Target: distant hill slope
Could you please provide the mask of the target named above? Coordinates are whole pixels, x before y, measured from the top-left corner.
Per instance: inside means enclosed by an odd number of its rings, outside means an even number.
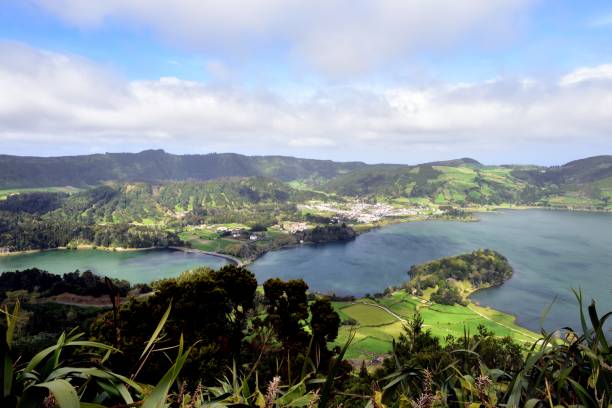
[[[398,198],[418,201],[423,199],[440,204],[500,204],[504,203],[547,206],[567,208],[612,209],[612,156],[598,156],[574,161],[561,166],[548,167],[534,166],[485,166],[472,159],[461,159],[427,163],[415,166],[366,166],[336,177],[324,186],[328,191],[350,196]]]
[[[573,161],[561,166],[548,167],[536,166],[486,166],[471,158],[465,158],[414,165],[382,164],[367,164],[360,162],[339,162],[279,156],[246,156],[237,154],[173,155],[160,150],[149,150],[138,153],[114,153],[77,156],[43,158],[0,155],[0,189],[10,189],[67,186],[81,187],[96,186],[108,181],[130,182],[203,181],[234,177],[264,177],[281,182],[296,181],[294,187],[363,198],[391,199],[459,205],[512,203],[568,208],[612,209],[612,156],[599,156]]]
[[[474,159],[470,158],[462,158],[458,159],[440,161],[425,163],[422,165],[441,166],[455,167],[464,166],[473,167],[478,168],[483,167],[483,164]]]
[[[603,155],[572,161],[562,166],[536,169],[525,171],[516,171],[514,175],[528,180],[533,183],[544,184],[555,184],[559,185],[568,184],[581,184],[593,182],[612,177],[612,156],[608,155]]]
[[[261,176],[274,178],[283,181],[299,179],[331,178],[367,165],[359,162],[350,162],[342,163],[324,160],[304,159],[280,156],[247,156],[236,154],[175,155],[159,150],[149,150],[138,153],[113,153],[76,156],[54,157],[27,157],[0,155],[0,188],[15,188],[61,186],[69,185],[78,187],[96,185],[108,180],[129,181],[148,181],[207,180],[225,177],[240,177]]]
[[[440,204],[449,203],[462,204],[466,203],[485,204],[521,201],[522,195],[526,188],[528,183],[512,175],[512,169],[500,167],[485,167],[474,161],[462,160],[424,164],[416,166],[375,166],[358,169],[350,173],[339,176],[329,182],[326,187],[330,191],[334,191],[344,195],[355,196],[378,196],[413,199],[424,198]]]
[[[71,194],[48,192],[36,192],[11,195],[0,201],[0,246],[16,250],[55,248],[78,242],[104,246],[125,246],[135,248],[156,246],[181,245],[175,231],[186,225],[238,223],[251,226],[260,225],[269,226],[277,223],[279,219],[289,219],[299,216],[296,204],[312,199],[325,200],[327,196],[315,192],[291,188],[287,183],[264,177],[233,177],[214,180],[158,183],[136,182],[110,182],[104,185]]]
[[[315,192],[293,189],[283,182],[269,178],[259,177],[231,177],[205,181],[170,182],[158,184],[143,182],[110,182],[104,185],[73,194],[42,192],[25,193],[10,196],[0,202],[0,212],[37,214],[42,215],[55,212],[92,223],[99,222],[140,222],[144,220],[163,221],[169,216],[174,219],[177,214],[192,212],[199,214],[234,214],[238,217],[240,212],[261,210],[271,212],[271,208],[278,208],[312,199],[325,199],[324,195]]]

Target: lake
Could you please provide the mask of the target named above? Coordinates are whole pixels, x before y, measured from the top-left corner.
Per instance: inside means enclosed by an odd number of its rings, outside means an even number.
[[[586,301],[596,298],[600,314],[612,310],[612,214],[539,210],[507,211],[479,214],[480,222],[431,221],[397,224],[361,235],[351,242],[302,247],[268,253],[250,266],[261,282],[269,277],[294,278],[303,277],[313,290],[357,295],[380,292],[390,285],[398,285],[408,279],[407,272],[411,265],[446,256],[458,254],[480,248],[488,248],[498,251],[507,257],[515,270],[514,276],[501,287],[482,291],[473,295],[473,299],[484,305],[516,315],[518,323],[533,330],[539,330],[541,313],[556,298],[543,327],[550,329],[571,323],[578,329],[579,317],[571,288],[582,288]]]
[[[545,324],[548,329],[569,324],[577,326],[579,319],[571,289],[581,287],[588,302],[593,298],[597,299],[600,314],[612,310],[612,214],[537,210],[509,211],[479,214],[480,222],[431,221],[397,224],[363,234],[350,242],[301,247],[268,253],[249,266],[261,282],[270,277],[291,278],[304,278],[312,290],[357,295],[380,292],[390,285],[399,285],[408,279],[407,272],[411,265],[480,248],[490,248],[507,256],[515,270],[514,276],[501,287],[477,292],[472,298],[478,302],[518,316],[518,323],[533,330],[539,330],[541,312],[556,298]],[[165,250],[134,252],[112,252],[89,250],[73,251],[51,251],[0,258],[0,271],[37,267],[56,273],[90,269],[97,273],[134,282],[144,282],[177,275],[182,271],[202,265],[216,268],[226,264],[225,260],[207,255]]]
[[[177,276],[183,271],[201,266],[208,266],[212,268],[219,268],[228,262],[221,258],[204,254],[161,249],[159,250],[133,251],[70,250],[56,250],[39,252],[21,255],[15,255],[0,257],[0,272],[19,270],[35,267],[57,274],[61,274],[77,270],[83,271],[90,270],[98,274],[120,279],[124,279],[134,283],[141,283],[148,282],[162,278]]]

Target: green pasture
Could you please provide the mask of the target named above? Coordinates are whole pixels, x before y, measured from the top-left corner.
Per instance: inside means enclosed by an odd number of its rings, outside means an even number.
[[[565,194],[556,196],[548,197],[546,201],[546,205],[553,207],[598,207],[603,205],[603,201],[583,196],[577,193],[570,192],[566,192]]]
[[[394,323],[397,319],[382,309],[377,307],[364,304],[354,304],[343,308],[343,312],[351,318],[359,322],[360,325],[365,326],[379,326]]]
[[[190,243],[192,248],[210,252],[220,252],[229,245],[236,244],[235,240],[223,238],[207,239],[201,237],[201,235],[207,236],[201,231],[197,231],[197,233],[193,230],[189,231],[183,231],[178,234],[180,239],[186,242]]]
[[[450,335],[457,337],[463,336],[464,332],[475,333],[480,324],[499,336],[509,336],[522,343],[531,343],[537,339],[538,335],[516,325],[513,316],[491,309],[478,306],[472,303],[467,306],[456,305],[452,306],[435,304],[408,294],[403,289],[380,299],[360,299],[353,302],[333,302],[334,306],[343,323],[352,318],[358,323],[354,326],[342,325],[336,343],[340,345],[345,343],[351,332],[355,330],[355,337],[347,353],[347,358],[369,360],[379,355],[387,353],[391,350],[392,340],[401,334],[406,321],[412,318],[417,310],[421,313],[425,327],[442,340]]]

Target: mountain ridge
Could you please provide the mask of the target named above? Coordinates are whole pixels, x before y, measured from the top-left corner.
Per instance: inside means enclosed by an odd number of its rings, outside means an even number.
[[[40,188],[68,186],[89,188],[113,181],[157,183],[189,181],[206,181],[232,177],[263,177],[291,184],[297,188],[368,199],[390,198],[414,200],[424,198],[436,204],[497,204],[506,203],[550,206],[608,208],[612,202],[612,156],[604,155],[574,160],[560,166],[509,165],[497,166],[485,165],[471,158],[436,161],[417,165],[395,164],[367,164],[363,162],[340,162],[275,155],[267,156],[249,156],[233,153],[219,153],[184,155],[174,155],[161,150],[146,150],[139,153],[109,153],[77,156],[45,157],[0,155],[0,189]]]

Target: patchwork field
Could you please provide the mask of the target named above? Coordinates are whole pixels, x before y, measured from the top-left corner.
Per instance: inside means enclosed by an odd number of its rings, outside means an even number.
[[[466,330],[473,334],[481,324],[499,336],[510,336],[521,342],[531,343],[537,339],[538,335],[516,325],[513,316],[471,303],[466,306],[457,305],[451,306],[439,305],[411,295],[402,290],[380,299],[360,299],[353,302],[334,302],[334,306],[343,321],[336,343],[341,345],[346,342],[352,330],[356,330],[355,337],[347,353],[347,359],[371,360],[377,356],[388,353],[392,346],[392,340],[402,333],[404,324],[413,317],[417,309],[421,314],[426,329],[431,330],[433,334],[442,339],[450,335],[457,337],[462,336]]]

